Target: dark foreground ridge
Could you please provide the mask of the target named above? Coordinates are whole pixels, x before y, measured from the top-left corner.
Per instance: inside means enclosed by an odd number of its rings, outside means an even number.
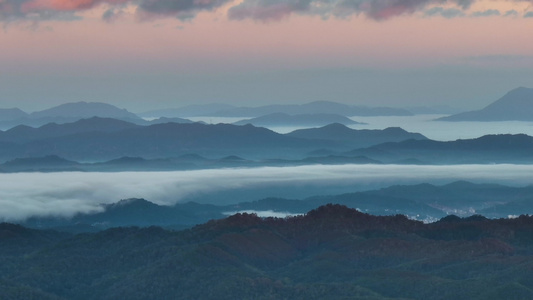
[[[533,241],[533,217],[523,215],[515,219],[490,220],[480,216],[466,218],[448,217],[431,224],[410,220],[404,216],[372,216],[344,206],[330,204],[315,209],[303,216],[282,219],[260,218],[252,214],[238,214],[221,220],[209,222],[184,231],[169,231],[158,227],[140,228],[116,228],[90,234],[68,235],[51,231],[34,230],[11,224],[0,224],[0,288],[2,299],[487,299],[533,299],[532,265]]]

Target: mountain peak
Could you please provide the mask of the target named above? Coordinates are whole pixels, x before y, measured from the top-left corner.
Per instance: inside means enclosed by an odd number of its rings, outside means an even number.
[[[0,121],[7,121],[20,119],[28,117],[28,114],[18,108],[10,108],[6,109],[0,109]]]
[[[403,134],[401,133],[406,133],[408,132],[400,127],[388,127],[383,130],[385,132],[392,133]]]
[[[78,102],[66,103],[48,109],[32,113],[30,116],[33,118],[48,118],[52,117],[75,118],[90,118],[95,116],[111,118],[130,119],[139,119],[139,117],[125,109],[121,109],[110,104],[98,102],[89,102],[82,101]]]
[[[519,87],[506,93],[504,96],[480,110],[461,113],[438,119],[444,121],[533,121],[533,88]]]
[[[140,198],[131,198],[127,199],[123,199],[115,203],[107,205],[106,208],[107,210],[112,209],[128,208],[133,209],[140,209],[148,207],[157,207],[158,205],[154,203],[144,199]]]
[[[523,92],[531,90],[533,90],[533,89],[525,87],[518,87],[508,92],[509,93],[519,92]]]
[[[339,123],[333,123],[326,125],[321,128],[328,129],[342,129],[342,130],[346,129],[351,130],[350,128],[343,124]]]
[[[349,218],[355,218],[363,216],[370,216],[357,210],[352,208],[348,208],[347,206],[338,204],[331,204],[331,203],[319,207],[310,211],[305,216],[312,219],[323,218],[327,219],[332,218],[338,220],[338,219]]]
[[[529,88],[521,87],[512,90],[508,92],[502,97],[498,100],[491,104],[484,109],[499,108],[505,108],[511,105],[520,105],[533,106],[533,89]]]

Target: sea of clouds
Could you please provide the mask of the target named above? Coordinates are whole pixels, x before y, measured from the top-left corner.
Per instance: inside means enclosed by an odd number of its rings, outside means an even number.
[[[438,184],[443,184],[459,180],[467,180],[472,182],[497,183],[515,186],[524,186],[533,183],[533,165],[520,165],[499,164],[495,165],[458,165],[436,166],[396,165],[318,165],[291,167],[272,167],[161,172],[142,172],[88,173],[80,172],[0,174],[0,221],[19,221],[30,216],[71,216],[77,213],[89,213],[103,210],[101,204],[112,203],[129,198],[143,198],[158,204],[171,205],[180,202],[202,199],[204,203],[223,204],[258,200],[267,196],[300,198],[322,194],[336,194],[385,187],[396,184],[416,184],[424,182]]]

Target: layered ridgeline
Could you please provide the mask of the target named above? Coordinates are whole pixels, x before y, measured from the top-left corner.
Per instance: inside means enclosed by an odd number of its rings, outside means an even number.
[[[354,105],[350,105],[327,101],[318,101],[299,105],[295,104],[289,104],[269,105],[257,107],[238,107],[222,104],[193,105],[180,108],[157,110],[141,113],[137,115],[144,117],[196,117],[200,116],[223,117],[250,117],[254,118],[272,114],[282,113],[290,115],[309,114],[335,114],[349,117],[354,116],[410,116],[412,113],[404,109],[385,107],[371,107]]]
[[[83,102],[67,103],[32,113],[27,113],[17,108],[0,109],[0,129],[8,129],[20,125],[38,127],[50,123],[62,124],[93,117],[112,118],[142,125],[156,124],[169,122],[182,123],[192,123],[192,121],[181,117],[207,116],[214,117],[258,117],[263,116],[269,120],[273,117],[268,114],[286,114],[293,117],[287,117],[283,120],[270,120],[270,122],[287,122],[301,126],[307,126],[304,124],[315,124],[312,126],[321,126],[335,122],[351,124],[349,119],[340,117],[355,116],[379,116],[402,115],[413,115],[407,110],[391,108],[378,108],[348,105],[332,102],[316,102],[300,105],[274,105],[250,108],[233,106],[225,104],[217,104],[195,105],[174,109],[166,109],[137,114],[128,111],[106,103]],[[144,116],[153,121],[145,121]],[[301,114],[309,116],[294,117]],[[337,115],[336,118],[330,115]],[[311,117],[308,115],[316,115]]]
[[[429,225],[402,216],[372,216],[338,205],[326,205],[300,216],[283,219],[260,218],[255,215],[239,214],[217,221],[212,221],[185,231],[169,231],[157,227],[141,228],[117,228],[91,234],[71,235],[49,231],[34,230],[10,224],[0,224],[0,284],[3,299],[256,299],[516,299],[532,299],[533,291],[530,254],[533,250],[533,218],[525,215],[515,219],[489,220],[479,216],[462,219],[451,216]]]
[[[200,224],[212,219],[221,219],[228,215],[240,212],[254,212],[261,216],[283,216],[300,215],[319,206],[331,203],[339,204],[375,215],[390,215],[401,214],[413,219],[429,222],[434,221],[451,214],[463,217],[479,214],[492,218],[507,218],[533,212],[533,186],[521,187],[511,187],[494,184],[475,184],[467,182],[456,182],[440,186],[428,184],[393,186],[384,189],[327,196],[318,196],[301,199],[267,198],[260,200],[222,205],[204,204],[212,202],[199,196],[195,198],[197,202],[180,203],[170,206],[158,205],[143,199],[126,199],[113,204],[101,205],[99,213],[81,213],[70,217],[44,216],[35,216],[19,221],[22,225],[33,228],[46,228],[72,232],[96,231],[108,228],[122,226],[150,226],[154,225],[177,229]],[[219,203],[224,203],[224,195],[220,194],[216,196]]]
[[[299,129],[287,134],[287,136],[304,139],[328,141],[330,144],[341,143],[351,148],[356,148],[367,147],[367,145],[375,145],[390,142],[397,142],[409,140],[427,140],[427,138],[421,134],[408,132],[398,127],[392,127],[381,130],[364,129],[358,130],[354,130],[338,123],[333,123],[319,128]]]
[[[9,172],[32,171],[60,170],[62,166],[54,167],[55,156],[72,162],[72,166],[84,171],[109,170],[119,170],[126,167],[130,170],[175,170],[205,168],[249,166],[270,166],[316,164],[378,163],[392,164],[461,164],[520,163],[533,163],[533,137],[522,134],[487,135],[479,138],[443,142],[426,139],[422,134],[407,132],[400,128],[389,128],[381,130],[355,130],[340,124],[332,124],[318,128],[297,130],[287,134],[280,134],[265,128],[246,125],[217,124],[213,125],[197,123],[167,123],[144,126],[119,120],[95,117],[64,124],[48,124],[38,128],[19,126],[6,131],[0,131],[0,160],[5,161],[0,166],[0,171]],[[40,163],[48,164],[47,168],[29,167],[30,160]],[[76,161],[93,162],[100,164],[79,163],[75,167]]]
[[[147,121],[143,119],[135,114],[128,111],[109,104],[97,102],[77,102],[63,104],[47,109],[31,113],[27,113],[17,108],[9,109],[0,109],[0,128],[7,129],[21,125],[35,127],[39,127],[51,123],[60,124],[74,122],[82,119],[86,119],[94,117],[109,118],[125,121],[141,125],[146,125],[170,122],[181,123],[193,123],[190,120],[178,118],[157,118],[151,121]]]
[[[337,153],[351,149],[355,146],[372,146],[378,141],[382,142],[412,139],[425,139],[423,135],[406,132],[400,129],[394,130],[394,134],[390,134],[390,129],[383,130],[365,131],[364,135],[345,133],[357,131],[338,124],[324,129],[333,133],[338,130],[338,136],[344,136],[333,140],[326,138],[305,138],[292,135],[283,135],[264,128],[247,125],[241,126],[226,124],[211,125],[198,123],[167,123],[143,126],[116,119],[94,117],[64,124],[49,124],[36,128],[22,125],[5,131],[0,131],[0,159],[5,161],[17,158],[40,157],[56,155],[68,160],[99,161],[118,159],[122,157],[141,157],[145,159],[175,158],[188,154],[194,154],[218,159],[230,156],[237,156],[250,159],[304,159],[310,156],[310,152],[326,148]],[[347,158],[347,163],[354,158]]]
[[[510,91],[500,99],[480,110],[461,113],[438,119],[440,121],[533,121],[533,89],[521,87]]]
[[[21,125],[5,131],[0,131],[0,160],[4,162],[0,167],[0,171],[9,172],[32,170],[37,171],[46,169],[29,167],[29,160],[23,161],[15,159],[32,159],[39,163],[49,160],[48,170],[61,170],[65,165],[54,167],[52,155],[72,162],[72,166],[82,170],[119,170],[130,162],[129,170],[169,170],[245,166],[266,166],[320,164],[376,163],[395,164],[446,164],[533,163],[533,137],[522,134],[487,135],[477,138],[443,142],[426,139],[422,134],[408,132],[400,128],[388,128],[381,130],[358,130],[336,123],[317,128],[303,129],[284,134],[280,134],[265,128],[248,125],[181,123],[160,119],[161,124],[140,125],[116,119],[94,117],[63,124],[50,123],[37,128]],[[79,164],[75,166],[76,161],[97,162],[101,164]],[[167,164],[160,160],[167,160]]]
[[[60,105],[47,109],[30,113],[26,113],[19,110],[14,114],[12,110],[0,109],[0,128],[8,128],[20,125],[24,125],[36,127],[51,123],[66,123],[76,121],[80,119],[93,117],[96,116],[106,118],[112,118],[131,122],[142,121],[140,117],[124,109],[120,109],[112,105],[98,102],[78,102],[74,103],[68,103]]]
[[[351,120],[350,118],[337,114],[315,113],[317,114],[303,114],[291,115],[283,113],[273,113],[255,118],[242,120],[234,123],[236,125],[244,125],[249,124],[261,127],[281,127],[285,126],[304,127],[315,127],[324,126],[335,123],[345,125],[364,124]]]
[[[528,164],[533,162],[533,137],[523,134],[501,134],[499,135],[488,135],[477,138],[443,142],[430,140],[408,140],[395,143],[385,143],[362,149],[357,149],[342,154],[348,156],[364,156],[387,163],[395,163],[399,162],[425,164],[478,164],[507,163]]]
[[[100,172],[143,171],[176,171],[244,167],[248,168],[255,167],[280,167],[314,165],[370,164],[383,164],[379,161],[363,156],[339,156],[335,155],[317,156],[312,156],[301,159],[273,159],[255,160],[245,159],[238,156],[232,155],[220,158],[208,158],[195,154],[184,154],[176,157],[155,159],[147,159],[140,157],[129,157],[127,156],[107,161],[90,163],[84,162],[79,162],[62,158],[56,155],[49,155],[41,157],[18,158],[6,161],[0,165],[0,173],[37,172],[62,172],[67,171]]]
[[[7,121],[12,121],[29,117],[29,114],[17,108],[10,108],[8,109],[0,109],[0,119],[2,122]]]
[[[29,115],[34,119],[45,118],[61,117],[70,118],[88,118],[96,116],[120,119],[139,119],[139,117],[133,113],[130,112],[125,109],[120,109],[110,104],[95,102],[78,102],[74,103],[68,103],[40,111],[34,112]]]
[[[238,126],[225,124],[207,125],[196,123],[188,124],[168,123],[145,126],[125,125],[122,130],[117,130],[112,126],[102,130],[92,128],[99,127],[99,123],[110,121],[93,118],[89,124],[64,124],[59,127],[76,127],[71,134],[62,134],[55,130],[46,136],[40,137],[38,133],[48,128],[14,128],[0,134],[0,142],[3,146],[0,150],[0,158],[5,160],[20,157],[36,157],[50,155],[57,155],[67,159],[90,161],[97,161],[115,159],[124,156],[130,156],[148,158],[157,158],[176,157],[183,154],[194,153],[202,155],[223,157],[230,155],[242,155],[252,157],[264,157],[268,154],[274,157],[284,157],[283,153],[290,155],[299,155],[320,146],[318,142],[298,139],[278,134],[267,129],[250,126]],[[29,134],[21,134],[21,130]]]

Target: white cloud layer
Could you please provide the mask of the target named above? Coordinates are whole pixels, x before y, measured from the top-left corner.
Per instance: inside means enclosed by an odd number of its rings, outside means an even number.
[[[328,166],[272,167],[241,169],[228,169],[162,172],[85,173],[79,172],[51,173],[30,173],[0,174],[0,221],[14,221],[37,215],[71,216],[79,212],[88,213],[101,210],[100,204],[116,202],[121,199],[132,198],[144,198],[155,203],[169,205],[188,200],[198,195],[209,195],[216,203],[216,195],[223,192],[232,191],[261,189],[273,192],[271,196],[288,197],[289,191],[307,186],[314,187],[307,192],[339,193],[387,186],[395,184],[413,184],[425,182],[441,184],[458,180],[497,183],[519,186],[532,184],[533,165],[502,165],[411,166],[407,165],[348,165]],[[258,200],[258,198],[251,198],[246,201]],[[258,194],[254,197],[262,197]]]

